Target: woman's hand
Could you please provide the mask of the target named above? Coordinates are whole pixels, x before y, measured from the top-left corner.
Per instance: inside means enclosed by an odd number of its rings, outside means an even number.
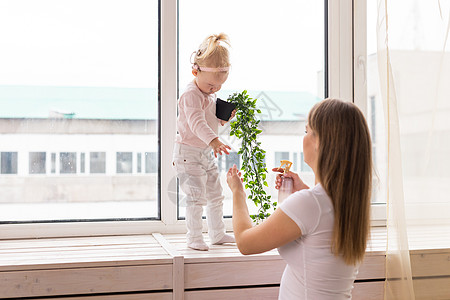
[[[273,168],[272,171],[276,172],[283,173],[283,174],[278,174],[275,181],[275,188],[278,189],[280,188],[282,179],[281,178],[282,175],[293,179],[293,192],[295,192],[304,189],[309,189],[309,188],[300,178],[298,174],[290,171],[284,174],[284,173],[284,169],[280,168]]]
[[[240,191],[244,192],[243,181],[241,177],[241,173],[238,169],[236,165],[232,165],[234,166],[228,170],[227,175],[227,183],[233,193]]]
[[[249,215],[248,208],[245,200],[246,198],[242,181],[238,168],[234,165],[227,173],[227,182],[233,193],[233,214],[232,223],[237,245],[240,252],[245,255],[261,253],[279,247],[299,238],[302,234],[301,230],[293,220],[280,209],[278,209],[267,219],[259,225],[253,226],[252,221]]]

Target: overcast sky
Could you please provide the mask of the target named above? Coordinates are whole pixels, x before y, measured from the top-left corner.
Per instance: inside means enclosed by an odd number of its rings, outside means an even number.
[[[157,0],[0,0],[0,85],[110,86],[155,88],[157,84]],[[293,91],[308,91],[316,95],[318,80],[318,72],[323,70],[324,42],[324,16],[323,1],[295,0],[265,1],[257,0],[180,0],[179,15],[180,19],[179,58],[181,90],[192,78],[189,59],[191,54],[208,34],[226,32],[231,38],[232,70],[223,89],[235,89]],[[400,42],[391,44],[391,48],[436,49],[442,46],[443,33],[438,30],[448,19],[448,1],[403,1],[391,10],[390,24],[392,31],[391,40]],[[374,52],[376,48],[376,1],[370,0],[368,4],[368,52]],[[415,44],[401,44],[401,37],[413,34],[417,37]],[[442,20],[439,16],[439,2],[444,13]],[[430,33],[416,28],[433,28]]]
[[[0,84],[95,86],[156,87],[157,65],[157,1],[135,0],[120,1],[111,0],[0,0]]]
[[[157,87],[157,0],[75,0],[0,0],[0,84],[148,87]],[[224,32],[230,36],[233,68],[225,88],[267,89],[274,90],[316,90],[317,74],[323,67],[323,1],[242,1],[180,0],[180,88],[193,78],[190,71],[189,56],[208,34]]]

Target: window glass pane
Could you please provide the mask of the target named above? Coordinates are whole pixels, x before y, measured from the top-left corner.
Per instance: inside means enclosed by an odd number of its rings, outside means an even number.
[[[13,176],[0,176],[0,185],[8,187],[8,203],[0,202],[0,222],[44,222],[65,221],[154,219],[160,216],[158,201],[158,184],[159,176],[156,172],[137,175],[137,153],[158,152],[158,80],[159,24],[157,0],[92,0],[88,1],[70,0],[8,0],[1,3],[0,16],[0,129],[1,172]],[[151,168],[158,170],[158,161],[153,159]]]
[[[259,138],[262,147],[266,152],[267,169],[271,170],[274,166],[275,152],[301,152],[306,115],[314,104],[324,97],[324,1],[300,1],[296,0],[266,1],[249,0],[245,1],[230,0],[225,2],[214,0],[179,0],[179,81],[180,95],[193,79],[190,60],[191,55],[208,35],[224,32],[230,37],[231,47],[231,69],[228,79],[216,95],[222,99],[227,99],[230,94],[247,90],[250,96],[258,99],[257,106],[263,111],[260,115],[262,133]],[[219,158],[218,161],[225,198],[224,203],[224,215],[232,215],[231,194],[226,184],[227,158]],[[239,141],[229,136],[229,124],[218,128],[221,141],[231,146],[233,152],[239,151]],[[269,172],[267,179],[269,185],[268,192],[277,201],[277,191],[274,187],[275,174]],[[313,174],[309,172],[300,175],[309,184],[314,184]],[[184,207],[179,208],[180,217],[184,217]],[[249,204],[250,213],[254,212],[254,204]]]
[[[51,173],[55,173],[56,171],[56,153],[51,153]]]
[[[233,167],[234,164],[239,167],[240,167],[240,156],[236,153],[238,152],[230,152],[230,154],[225,156],[226,162],[226,168],[225,168],[228,172],[229,168]]]
[[[116,161],[117,163],[117,173],[132,173],[132,152],[118,152]]]
[[[80,156],[80,173],[85,173],[85,153],[81,153]]]
[[[46,153],[44,152],[30,152],[29,155],[29,173],[32,174],[45,174],[46,172]]]
[[[145,172],[148,173],[156,173],[157,171],[157,153],[155,152],[149,152],[145,153],[146,161],[145,159],[146,165]]]
[[[292,170],[295,172],[297,172],[298,158],[298,153],[296,152],[293,153],[293,158],[292,163],[293,161]]]
[[[140,173],[142,172],[142,155],[141,153],[137,153],[137,172]]]
[[[69,153],[67,152],[62,152],[64,153],[60,153],[60,172],[61,174],[66,173],[76,173],[76,153],[74,152]]]
[[[90,173],[105,173],[106,171],[106,153],[104,152],[91,152],[90,155]]]
[[[17,152],[1,152],[1,174],[17,174],[17,169],[18,163],[17,159],[18,157]]]
[[[283,160],[289,160],[289,152],[280,152],[276,151],[275,154],[274,166],[276,166],[280,165],[280,161]]]

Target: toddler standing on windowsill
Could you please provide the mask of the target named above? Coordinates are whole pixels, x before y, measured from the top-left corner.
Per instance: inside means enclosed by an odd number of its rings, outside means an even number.
[[[192,73],[195,77],[181,96],[178,102],[177,136],[173,154],[174,164],[180,183],[180,188],[185,193],[187,236],[187,244],[189,248],[205,251],[209,249],[208,245],[204,242],[202,234],[202,222],[203,206],[206,206],[206,215],[209,236],[212,244],[216,245],[225,243],[236,242],[233,237],[225,233],[225,227],[223,219],[223,197],[218,167],[214,159],[219,154],[229,154],[230,147],[222,143],[218,137],[218,125],[227,123],[216,117],[216,92],[220,90],[223,83],[227,80],[230,66],[229,59],[229,52],[223,43],[229,45],[228,36],[222,33],[218,35],[212,35],[205,39],[197,51],[193,53],[194,57]],[[230,119],[234,117],[234,110]]]

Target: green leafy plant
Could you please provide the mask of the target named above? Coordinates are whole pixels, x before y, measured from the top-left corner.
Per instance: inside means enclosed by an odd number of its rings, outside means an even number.
[[[256,115],[262,112],[256,108],[257,99],[250,98],[245,89],[243,92],[234,94],[228,97],[228,101],[236,105],[236,120],[230,123],[231,128],[230,135],[235,136],[241,140],[241,146],[238,152],[241,156],[242,160],[243,181],[246,189],[250,190],[249,200],[250,198],[258,208],[257,214],[250,216],[257,224],[266,218],[270,215],[269,210],[276,208],[277,203],[270,200],[271,196],[266,194],[263,186],[268,186],[266,179],[267,171],[264,161],[265,156],[265,152],[260,146],[261,143],[257,141],[257,136],[262,132],[258,127],[260,121]]]

